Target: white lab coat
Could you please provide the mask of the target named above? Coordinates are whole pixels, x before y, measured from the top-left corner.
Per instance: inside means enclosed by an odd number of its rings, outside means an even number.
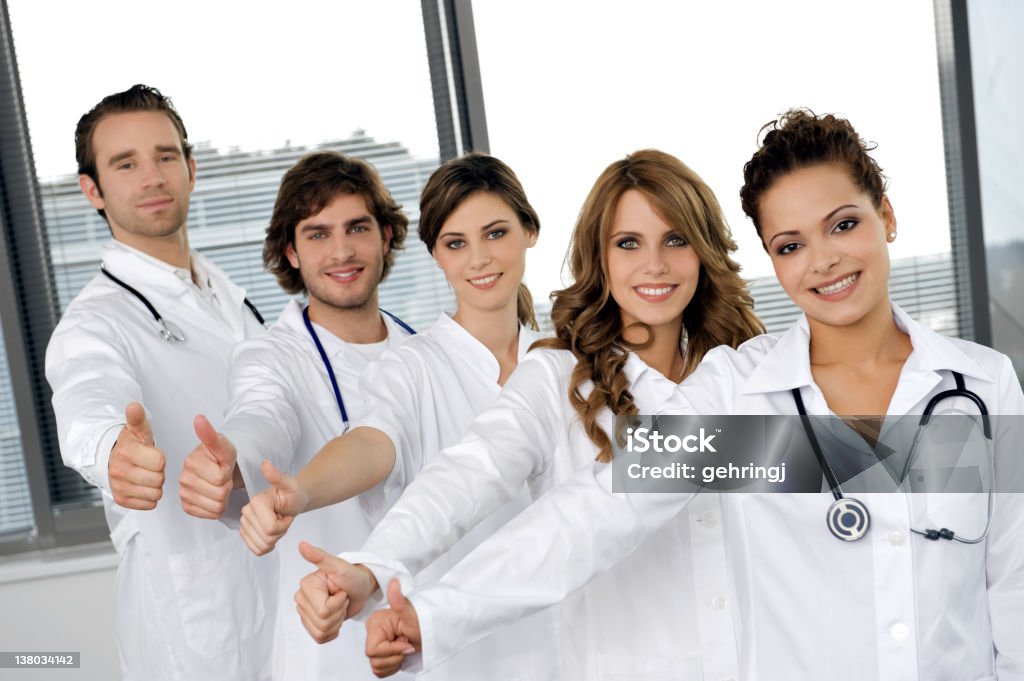
[[[406,592],[413,586],[412,576],[527,482],[535,498],[582,468],[592,468],[597,452],[568,400],[568,385],[577,360],[569,351],[535,350],[518,366],[493,406],[475,419],[461,443],[443,450],[437,462],[424,469],[376,529],[360,553],[344,557],[368,565],[383,583],[392,576],[401,578]],[[702,679],[735,673],[735,648],[729,616],[703,604],[725,587],[725,560],[719,525],[701,520],[708,509],[703,501],[692,509],[692,521],[667,527],[655,534],[630,558],[568,599],[559,610],[560,679]],[[463,629],[457,618],[434,627],[432,609],[422,609],[423,660],[408,659],[408,668],[436,669],[460,649],[473,628]],[[633,355],[629,355],[624,369],[632,394],[641,412],[654,412],[674,396],[676,385]],[[544,568],[544,559],[538,554],[537,574],[544,573],[544,579],[529,580],[535,589],[557,589],[562,578]],[[517,565],[515,556],[502,556],[501,564],[489,563],[483,571],[496,578]],[[654,622],[646,614],[659,606],[669,607],[674,616]],[[672,580],[679,588],[654,592],[650,586]],[[598,420],[610,434],[612,416],[606,409]],[[553,528],[562,522],[556,516],[544,519]],[[501,625],[519,620],[518,610]],[[704,658],[700,655],[704,638],[709,641]],[[474,587],[495,588],[474,579]]]
[[[361,496],[371,513],[378,514],[390,507],[425,466],[431,465],[443,448],[459,441],[475,415],[493,403],[500,391],[498,362],[489,349],[445,313],[434,325],[369,367],[363,375],[360,384],[371,406],[357,424],[378,429],[390,438],[396,449],[396,464],[390,476],[379,488]],[[425,676],[440,681],[491,679],[544,681],[557,678],[557,655],[553,640],[555,628],[553,613],[542,612],[522,621],[500,634],[480,641]],[[494,512],[448,550],[417,566],[417,583],[429,583],[442,575],[478,544],[524,508],[531,500],[522,480],[509,497],[493,507]],[[517,357],[522,361],[531,345],[541,337],[536,331],[520,326]],[[347,559],[360,554],[341,554]],[[380,531],[386,533],[390,519]]]
[[[45,371],[52,390],[63,461],[101,490],[112,541],[118,552],[116,627],[122,670],[127,681],[268,679],[273,607],[260,589],[261,569],[254,557],[226,526],[185,515],[179,500],[178,479],[185,457],[196,444],[191,422],[197,413],[220,414],[226,403],[227,370],[232,346],[242,339],[263,333],[263,329],[243,303],[244,293],[206,258],[194,252],[191,257],[205,270],[222,309],[216,314],[189,282],[178,277],[173,268],[124,245],[112,242],[103,248],[102,259],[109,271],[146,296],[159,313],[185,333],[186,342],[171,344],[161,338],[151,314],[140,301],[98,272],[69,305],[49,342]],[[127,510],[113,502],[107,472],[110,451],[123,425],[126,405],[134,400],[146,406],[156,444],[167,456],[162,497],[154,511]]]
[[[343,432],[343,423],[327,371],[302,318],[303,305],[293,299],[288,303],[270,332],[235,347],[230,373],[230,401],[221,431],[236,445],[239,467],[248,489],[255,493],[268,487],[259,467],[265,458],[290,475],[297,474],[327,442]],[[257,560],[278,564],[280,578],[272,590],[278,603],[273,670],[274,681],[310,681],[337,678],[368,681],[375,678],[365,657],[365,629],[361,626],[344,626],[336,640],[324,645],[317,644],[305,630],[295,609],[294,595],[302,578],[314,569],[297,550],[301,539],[328,549],[360,544],[369,534],[372,524],[355,499],[300,515],[272,553]],[[363,393],[357,389],[359,375],[370,362],[364,351],[346,343],[321,326],[314,324],[317,335],[330,359],[349,418],[355,419],[367,408]],[[379,354],[404,342],[410,334],[387,315],[381,314],[387,329],[387,341],[372,348]]]
[[[823,518],[833,496],[824,494],[720,494],[721,512],[709,517],[724,526],[729,584],[713,603],[732,616],[739,640],[741,677],[748,679],[993,679],[1024,679],[1024,512],[1021,494],[997,494],[992,529],[986,541],[974,546],[927,540],[909,533],[909,528],[973,525],[960,533],[977,537],[984,522],[986,496],[979,494],[858,494],[873,516],[869,534],[859,542],[842,542],[829,535]],[[611,467],[585,471],[535,504],[444,577],[437,586],[412,595],[424,630],[424,643],[448,652],[522,614],[554,603],[626,554],[647,534],[669,521],[693,496],[686,494],[611,495]],[[800,388],[809,414],[831,413],[809,370],[809,333],[806,319],[779,339],[762,335],[737,349],[714,349],[678,392],[683,401],[663,412],[722,414],[796,414],[790,388]],[[1008,358],[988,348],[941,336],[916,323],[894,306],[895,321],[908,333],[913,344],[887,415],[921,414],[929,397],[953,386],[952,370],[964,374],[967,386],[983,398],[991,414],[1024,414],[1024,396]],[[1005,431],[1019,419],[1004,419],[997,440],[997,460],[1020,457],[1020,445]],[[945,399],[934,413],[979,413],[967,399]],[[673,579],[650,583],[649,589],[667,596],[679,587]],[[651,609],[648,616],[660,622],[672,614],[666,606]],[[498,439],[516,430],[519,424],[505,424],[491,431]],[[999,469],[1020,477],[1020,463]]]

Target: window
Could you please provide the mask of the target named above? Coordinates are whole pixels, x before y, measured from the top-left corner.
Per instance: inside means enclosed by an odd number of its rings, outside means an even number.
[[[626,12],[618,2],[547,2],[530,0],[514,6],[477,2],[474,15],[491,150],[519,172],[545,226],[542,249],[532,251],[527,276],[534,293],[562,287],[559,273],[572,224],[593,181],[607,164],[639,148],[656,147],[675,155],[701,175],[718,196],[739,245],[738,257],[746,277],[753,278],[757,310],[773,331],[786,328],[797,312],[776,286],[769,261],[739,204],[742,168],[756,148],[758,129],[776,115],[798,105],[846,116],[866,138],[879,142],[876,157],[890,179],[890,193],[900,224],[900,237],[892,249],[897,279],[911,277],[893,296],[914,315],[948,333],[956,330],[947,313],[932,309],[950,304],[949,229],[935,31],[930,3],[889,3],[879,0],[859,4],[854,12],[846,5],[805,1],[781,3],[694,3],[636,2]],[[944,303],[924,299],[934,292]]]
[[[38,211],[29,192],[8,192],[39,227],[32,235],[22,223],[13,231],[39,247],[53,294],[44,301],[54,319],[98,269],[98,245],[110,237],[107,226],[79,192],[72,135],[78,118],[103,96],[142,82],[158,87],[175,102],[195,147],[198,178],[188,217],[191,244],[225,269],[272,322],[288,300],[262,266],[262,242],[282,174],[304,154],[319,149],[335,149],[371,161],[411,219],[408,242],[380,293],[381,305],[415,327],[429,325],[454,298],[417,236],[419,191],[439,161],[438,125],[433,104],[430,59],[444,58],[445,45],[433,45],[428,57],[427,28],[419,2],[378,3],[296,1],[284,11],[247,11],[196,0],[181,0],[169,14],[126,0],[105,0],[102,4],[62,3],[60,21],[54,21],[53,8],[30,0],[0,0],[0,26],[15,51],[2,57],[10,67],[10,119],[28,125],[0,133],[20,143],[18,162],[5,163],[8,169],[35,165]],[[45,385],[38,387],[41,430],[51,429],[38,454],[20,443],[13,402],[4,382],[12,363],[31,368],[38,383],[47,332],[0,357],[0,553],[95,540],[106,534],[98,492],[62,463],[56,445]],[[29,288],[16,272],[7,271],[17,291]],[[49,495],[34,510],[29,490]],[[25,462],[44,459],[37,472]]]

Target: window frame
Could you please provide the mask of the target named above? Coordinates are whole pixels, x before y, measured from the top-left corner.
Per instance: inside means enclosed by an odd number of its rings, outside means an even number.
[[[78,545],[109,542],[109,532],[101,503],[56,506],[52,501],[51,485],[65,470],[59,452],[56,424],[51,405],[52,394],[44,375],[45,349],[60,316],[52,265],[8,11],[7,0],[0,0],[0,322],[4,337],[34,523],[28,531],[0,536],[0,556],[11,555]],[[470,0],[421,0],[425,36],[441,162],[462,154],[464,150],[488,148],[486,125]]]

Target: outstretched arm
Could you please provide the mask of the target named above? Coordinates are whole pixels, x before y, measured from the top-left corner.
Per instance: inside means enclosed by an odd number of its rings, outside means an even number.
[[[479,546],[435,584],[408,596],[417,611],[423,639],[423,669],[429,670],[476,641],[528,615],[558,603],[634,551],[645,538],[674,517],[690,499],[693,494],[612,494],[612,465],[594,463],[549,492]]]
[[[285,475],[268,460],[262,462],[261,473],[270,486],[252,497],[242,510],[241,533],[245,542],[256,555],[263,555],[273,550],[278,540],[286,534],[296,516],[305,512],[347,500],[375,486],[389,474],[394,461],[394,449],[389,439],[377,430],[369,428],[358,428],[327,444],[296,476]]]
[[[529,356],[517,368],[492,406],[476,417],[460,443],[442,451],[434,461],[422,470],[379,524],[359,552],[341,554],[350,562],[366,564],[373,569],[379,582],[386,583],[396,576],[403,580],[403,588],[410,589],[412,577],[450,548],[466,533],[518,494],[524,483],[546,471],[566,419],[558,406],[566,402],[562,392],[565,381],[560,371],[572,371],[548,359]]]

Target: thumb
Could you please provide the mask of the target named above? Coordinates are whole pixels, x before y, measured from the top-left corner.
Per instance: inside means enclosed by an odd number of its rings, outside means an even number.
[[[133,402],[127,405],[125,412],[126,424],[126,428],[136,436],[142,443],[153,446],[154,442],[151,428],[143,406],[137,402]]]
[[[387,598],[389,606],[392,610],[401,615],[407,610],[410,603],[406,597],[402,594],[400,581],[394,577],[389,583],[387,591]]]
[[[235,453],[229,441],[215,429],[208,419],[203,415],[197,415],[194,419],[193,426],[197,436],[219,466],[234,465]]]
[[[272,485],[278,485],[286,478],[285,474],[275,467],[268,459],[264,459],[261,466],[261,471],[265,479]]]
[[[299,551],[303,558],[307,561],[318,567],[329,556],[326,552],[319,548],[307,542],[303,541],[299,545]]]

